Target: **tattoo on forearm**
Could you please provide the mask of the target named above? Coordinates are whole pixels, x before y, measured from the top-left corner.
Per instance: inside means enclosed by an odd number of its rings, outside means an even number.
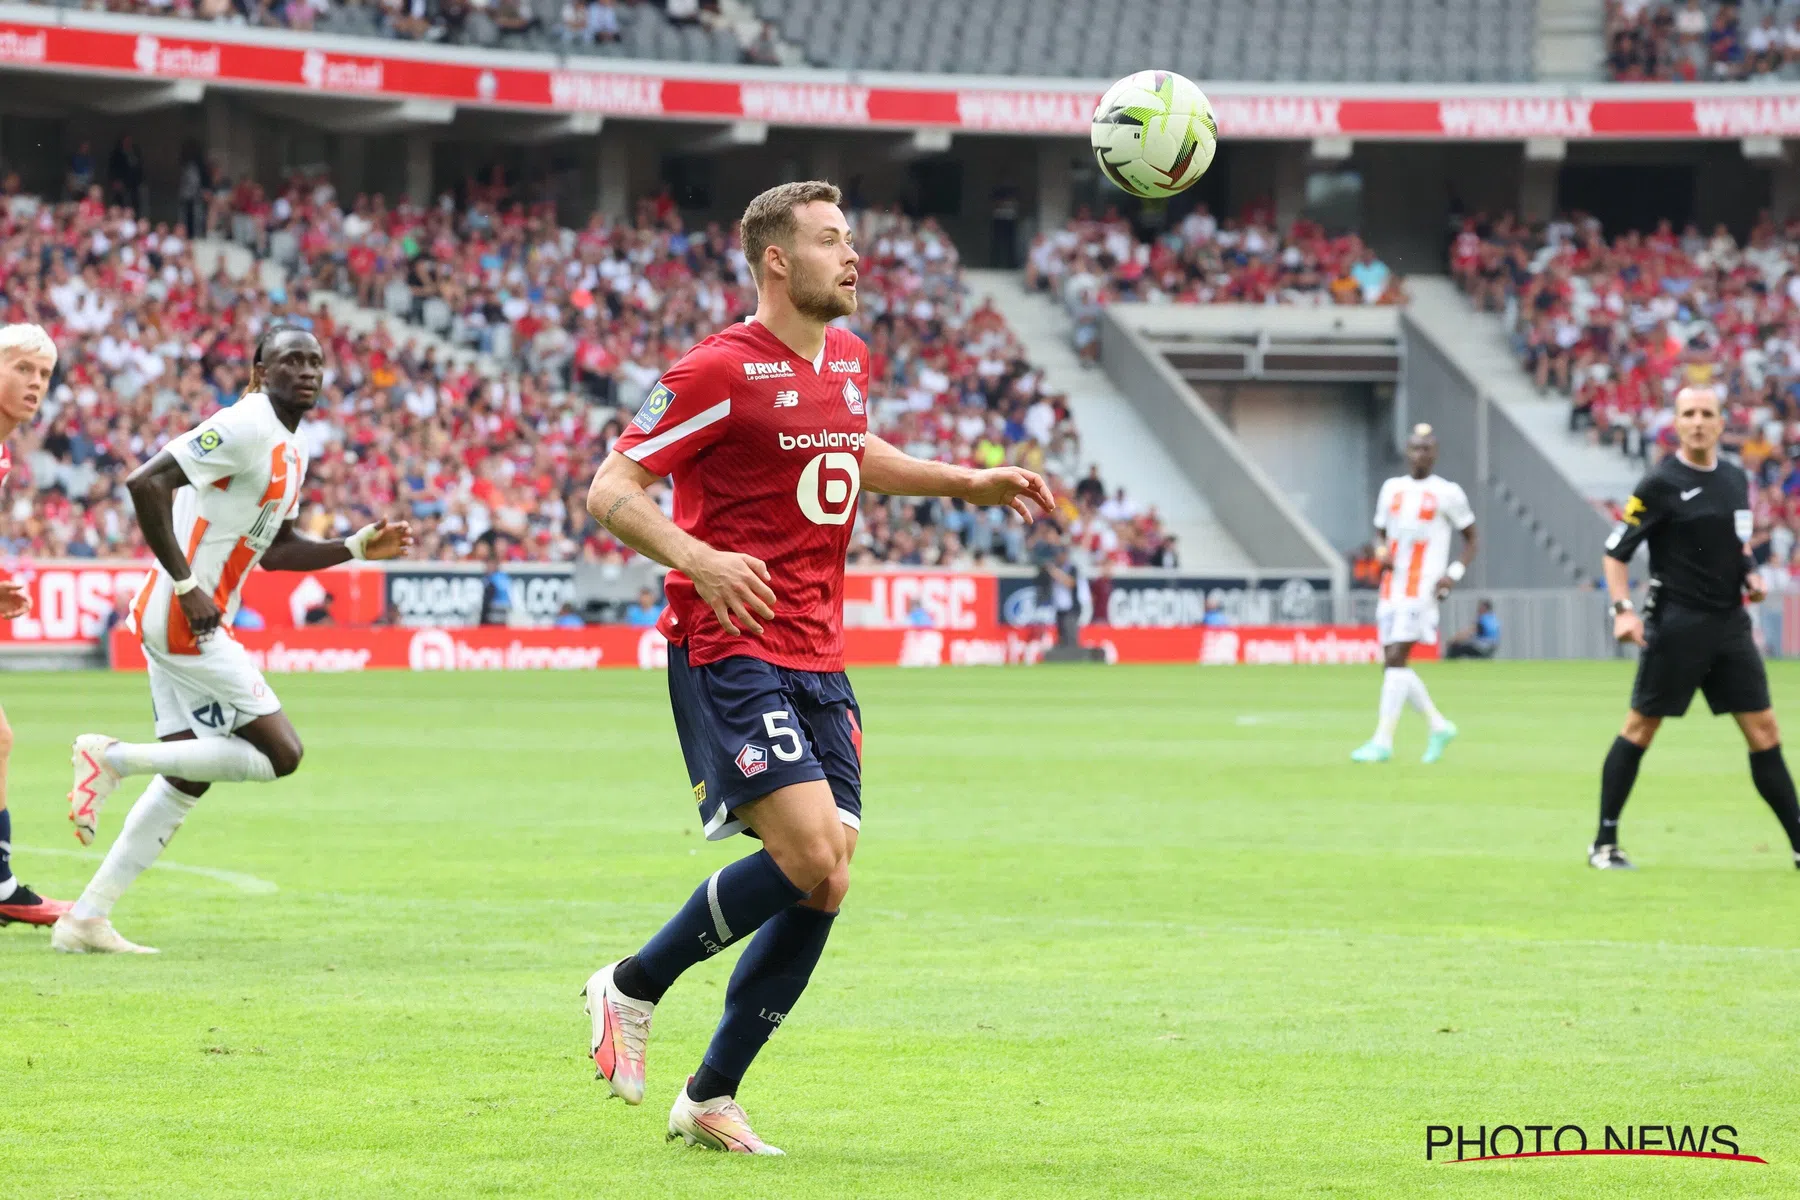
[[[617,513],[630,502],[633,497],[629,492],[620,496],[610,505],[600,523],[610,531],[612,527],[612,523]]]

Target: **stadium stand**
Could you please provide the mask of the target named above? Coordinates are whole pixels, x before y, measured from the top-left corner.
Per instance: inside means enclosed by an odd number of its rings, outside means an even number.
[[[107,11],[356,36],[382,37],[521,51],[559,51],[579,55],[717,63],[768,61],[771,49],[760,41],[760,27],[739,28],[720,19],[716,0],[704,4],[639,0],[287,0],[275,3],[253,0],[109,0]]]
[[[1312,222],[1296,221],[1283,236],[1271,227],[1272,221],[1256,216],[1220,221],[1202,204],[1172,227],[1144,238],[1114,209],[1097,219],[1084,210],[1063,229],[1034,237],[1025,271],[1026,285],[1059,298],[1074,318],[1077,351],[1090,363],[1098,357],[1098,316],[1106,305],[1120,301],[1163,303],[1397,304],[1405,301],[1404,283],[1354,233],[1332,237]]]
[[[1647,462],[1674,450],[1672,395],[1687,382],[1718,383],[1728,398],[1725,448],[1738,453],[1760,487],[1754,547],[1789,561],[1800,519],[1800,222],[1780,230],[1765,217],[1741,245],[1722,225],[1709,235],[1690,225],[1677,234],[1666,221],[1648,235],[1630,231],[1607,240],[1596,218],[1577,213],[1533,229],[1511,221],[1470,220],[1452,245],[1451,271],[1477,307],[1502,312],[1513,331],[1515,348],[1540,385],[1570,395],[1570,426]]]
[[[1700,0],[1683,0],[1678,4],[1653,4],[1643,0],[1606,0],[1607,70],[1614,81],[1717,81],[1759,79],[1800,80],[1800,7],[1786,0],[1778,3],[1704,3]]]
[[[1177,6],[1140,0],[1065,0],[1049,21],[1039,0],[917,0],[902,5],[873,0],[756,0],[757,11],[818,66],[880,70],[1101,78],[1121,76],[1152,61],[1202,80],[1373,81],[1511,81],[1531,78],[1536,31],[1535,0],[1450,0],[1425,4],[1404,0],[1195,0]]]
[[[78,203],[9,195],[3,225],[7,320],[43,320],[62,346],[61,380],[37,422],[19,436],[14,496],[0,523],[0,544],[16,555],[80,556],[141,551],[120,487],[124,473],[195,416],[238,395],[255,332],[277,321],[313,327],[336,365],[317,418],[303,426],[312,459],[301,522],[309,531],[337,535],[378,514],[405,514],[421,524],[421,555],[442,560],[482,555],[493,541],[512,559],[617,561],[625,551],[587,518],[582,502],[589,473],[664,367],[705,333],[747,312],[753,301],[732,237],[717,228],[690,234],[666,205],[646,201],[634,226],[560,229],[549,215],[483,198],[454,213],[362,197],[345,213],[327,184],[298,181],[271,201],[252,184],[215,197],[206,220],[211,233],[232,233],[292,267],[287,286],[268,290],[200,271],[182,233],[106,205],[96,187]],[[871,342],[877,428],[914,452],[978,465],[1017,463],[1052,474],[1064,499],[1062,527],[1100,562],[1139,564],[1173,561],[1160,524],[1082,467],[1079,438],[1061,398],[1047,393],[998,313],[969,299],[954,247],[936,226],[888,214],[866,214],[861,331]],[[1040,543],[1005,513],[865,497],[856,560],[931,566],[1033,561]],[[318,289],[335,290],[447,336],[487,356],[490,374],[342,326],[308,300]]]
[[[1151,61],[1205,80],[1504,82],[1532,79],[1537,0],[1198,0],[1173,6],[1142,0],[997,0],[756,0],[754,10],[763,22],[725,20],[716,0],[382,0],[113,0],[109,10],[516,50],[554,50],[609,57],[721,63],[784,61],[786,47],[804,64],[847,69],[1096,78],[1124,75]]]

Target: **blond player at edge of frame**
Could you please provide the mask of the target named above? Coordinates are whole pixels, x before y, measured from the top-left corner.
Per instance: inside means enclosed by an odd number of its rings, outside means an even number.
[[[1382,539],[1379,556],[1383,569],[1376,623],[1385,661],[1375,735],[1350,755],[1356,763],[1382,763],[1392,758],[1394,734],[1403,710],[1409,703],[1425,717],[1430,728],[1422,763],[1437,763],[1459,730],[1437,710],[1423,681],[1409,665],[1410,655],[1415,644],[1438,644],[1439,604],[1463,577],[1478,548],[1473,512],[1463,488],[1434,473],[1438,444],[1430,424],[1415,424],[1404,450],[1409,473],[1386,480],[1379,494],[1373,522]],[[1463,534],[1462,556],[1452,562],[1450,550],[1453,529]]]
[[[320,342],[305,329],[277,325],[261,335],[254,352],[249,392],[169,443],[125,481],[140,527],[157,563],[132,604],[127,626],[143,642],[157,741],[133,744],[100,733],[74,739],[70,819],[81,844],[93,843],[105,802],[126,775],[152,777],[86,890],[52,930],[52,948],[67,953],[155,953],[115,932],[109,914],[126,888],[157,859],[196,802],[214,782],[268,782],[296,771],[303,755],[300,737],[248,652],[229,632],[250,570],[315,571],[352,561],[402,557],[414,543],[409,525],[376,520],[341,540],[320,541],[295,531],[307,460],[296,430],[327,384],[325,360]]]
[[[12,324],[0,329],[0,484],[4,483],[13,463],[6,440],[36,414],[49,389],[57,361],[57,349],[47,332],[35,324]],[[0,924],[51,925],[65,913],[70,903],[42,897],[12,874],[11,866],[11,814],[7,804],[7,771],[14,735],[0,709]],[[0,578],[0,619],[10,620],[28,615],[31,609],[30,595],[22,584]]]

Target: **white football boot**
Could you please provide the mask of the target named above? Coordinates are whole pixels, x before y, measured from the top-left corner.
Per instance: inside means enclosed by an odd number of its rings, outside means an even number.
[[[784,1151],[762,1141],[750,1127],[746,1113],[732,1096],[724,1096],[702,1102],[691,1100],[685,1084],[680,1091],[670,1114],[667,1140],[683,1139],[688,1144],[723,1152],[782,1157]]]
[[[80,919],[66,913],[52,926],[51,945],[54,950],[65,953],[158,954],[157,949],[133,943],[119,935],[106,917]]]
[[[594,973],[584,987],[585,1010],[592,1019],[591,1052],[596,1069],[596,1078],[607,1079],[612,1093],[634,1106],[643,1103],[645,1091],[645,1065],[649,1032],[655,1005],[624,995],[613,984],[614,963]]]
[[[73,784],[68,796],[70,808],[69,818],[74,826],[76,836],[82,845],[91,845],[96,838],[100,815],[107,799],[118,786],[122,778],[119,772],[107,763],[106,752],[118,739],[96,734],[82,734],[75,739],[72,750]]]

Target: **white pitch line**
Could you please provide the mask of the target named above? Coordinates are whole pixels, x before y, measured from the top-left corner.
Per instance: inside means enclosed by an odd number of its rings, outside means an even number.
[[[160,859],[153,864],[153,868],[200,876],[225,883],[243,892],[256,895],[275,894],[279,889],[276,883],[252,875],[216,868],[189,865]],[[98,862],[104,857],[100,852],[14,845],[15,852],[85,859]]]

